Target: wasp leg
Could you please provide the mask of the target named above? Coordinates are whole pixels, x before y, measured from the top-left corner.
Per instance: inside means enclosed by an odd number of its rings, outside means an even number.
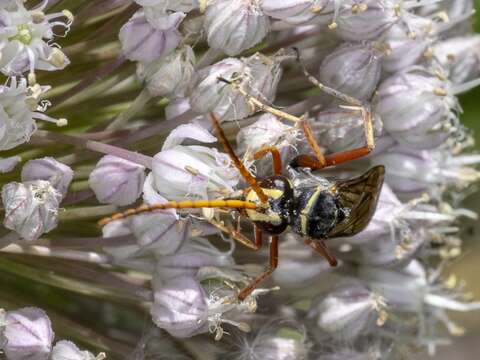
[[[210,112],[210,118],[217,134],[218,138],[225,150],[228,154],[230,158],[245,180],[257,194],[262,203],[268,203],[268,197],[263,191],[259,185],[256,179],[248,170],[240,160],[235,153],[233,149],[228,141],[222,128],[218,120],[214,114]]]
[[[237,296],[239,300],[243,300],[251,294],[253,290],[272,274],[278,265],[278,244],[279,236],[275,235],[271,236],[270,240],[269,253],[270,251],[269,260],[269,265],[266,271],[265,271],[254,279],[250,284],[243,289],[241,291]]]
[[[366,140],[366,145],[361,147],[346,151],[332,154],[325,156],[321,153],[320,148],[308,123],[301,124],[306,138],[316,157],[316,160],[312,156],[302,155],[293,160],[291,167],[309,167],[315,170],[353,160],[368,155],[375,146],[373,126],[371,112],[368,106],[359,100],[325,85],[321,83],[313,76],[309,73],[301,61],[297,49],[297,59],[301,67],[304,74],[310,82],[324,92],[351,105],[341,107],[355,111],[361,111],[364,128],[364,132]]]
[[[253,160],[257,160],[265,156],[266,154],[271,153],[272,157],[273,167],[273,171],[275,175],[281,175],[282,171],[282,162],[279,150],[274,146],[265,146],[253,154]]]
[[[210,220],[210,223],[216,227],[220,230],[230,235],[233,239],[237,241],[243,245],[255,251],[259,250],[262,246],[263,238],[263,234],[262,230],[255,226],[254,225],[255,233],[255,237],[253,241],[241,233],[240,229],[234,230],[227,227],[219,222],[214,220]]]
[[[327,246],[324,241],[320,240],[316,240],[306,239],[304,243],[308,245],[325,258],[332,267],[336,267],[338,265],[338,261],[336,259],[330,252]]]

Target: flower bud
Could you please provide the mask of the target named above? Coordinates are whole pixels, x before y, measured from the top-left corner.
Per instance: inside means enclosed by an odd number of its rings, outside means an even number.
[[[436,147],[444,142],[449,136],[451,132],[459,130],[455,125],[458,121],[455,113],[458,109],[458,104],[454,95],[450,93],[449,84],[439,75],[434,74],[429,70],[418,67],[413,67],[397,73],[386,79],[379,85],[374,102],[374,110],[381,116],[385,131],[401,144],[421,149],[427,149]]]
[[[62,340],[56,343],[52,350],[50,360],[93,360],[102,359],[102,357],[95,357],[91,352],[87,351],[81,351],[73,342]]]
[[[120,30],[119,37],[122,47],[123,54],[130,60],[149,63],[166,55],[176,48],[182,38],[177,30],[177,28],[185,16],[183,12],[177,12],[169,14],[161,10],[153,8],[146,9],[137,11]]]
[[[367,0],[360,2],[350,1],[342,5],[338,14],[333,23],[329,27],[344,40],[351,41],[355,41],[372,40],[377,38],[391,26],[397,22],[399,18],[397,15],[395,8],[396,3],[389,1]]]
[[[332,269],[326,261],[319,261],[319,254],[309,247],[302,243],[302,240],[292,233],[288,233],[280,245],[279,252],[283,253],[282,260],[279,262],[277,270],[271,275],[274,279],[274,283],[278,285],[281,289],[292,290],[296,291],[303,287],[307,287],[319,278],[325,279],[326,274]]]
[[[22,183],[11,182],[3,186],[2,191],[2,199],[5,210],[4,226],[9,229],[16,231],[22,237],[27,240],[36,240],[44,233],[49,232],[57,226],[59,204],[61,200],[62,196],[49,182],[40,180]]]
[[[208,329],[207,317],[208,319],[208,306],[206,300],[206,293],[198,282],[190,277],[178,277],[157,289],[154,289],[154,301],[151,312],[153,322],[159,327],[165,330],[173,336],[183,338],[206,332]]]
[[[315,24],[322,23],[329,23],[332,19],[333,6],[333,1],[329,0],[262,0],[260,3],[260,7],[265,14],[273,18],[281,20],[289,24],[302,24],[314,20]],[[318,18],[324,18],[324,22]]]
[[[207,10],[206,9],[204,26],[207,34],[207,41],[211,48],[221,50],[230,56],[238,55],[244,50],[251,48],[258,43],[265,37],[269,30],[269,19],[261,10],[256,0],[218,0],[208,5]]]
[[[195,61],[195,54],[190,46],[184,46],[183,48],[176,50],[171,54],[162,59],[153,62],[147,65],[140,63],[137,66],[137,75],[146,82],[146,86],[149,92],[153,96],[163,96],[168,98],[183,97],[188,90],[190,86],[195,73],[194,65]]]
[[[0,158],[0,173],[6,173],[12,171],[21,159],[19,156],[11,156],[13,157],[4,158]]]
[[[190,98],[190,103],[193,110],[199,113],[213,112],[222,120],[232,120],[244,118],[252,114],[255,110],[245,97],[235,87],[239,87],[244,91],[253,96],[260,96],[261,100],[269,103],[273,101],[281,74],[280,60],[274,57],[270,59],[258,53],[248,58],[240,60],[232,58],[225,59],[198,72],[198,80]],[[234,82],[234,84],[228,84],[219,80],[221,78]]]
[[[362,283],[358,281],[353,281],[339,286],[325,295],[318,298],[314,302],[309,312],[309,318],[315,319],[317,325],[324,331],[335,337],[339,337],[343,340],[353,340],[359,335],[371,330],[370,327],[376,322],[380,325],[386,320],[385,304],[382,298],[374,293]]]
[[[103,203],[114,204],[120,206],[131,204],[141,195],[143,186],[145,179],[145,167],[127,160],[110,155],[106,155],[98,162],[95,168],[91,173],[89,177],[89,185],[94,192],[99,202]]]
[[[347,109],[334,108],[319,113],[317,117],[317,121],[310,123],[317,138],[317,142],[332,152],[338,152],[363,146],[365,143],[365,137],[363,116],[360,112]],[[380,117],[374,113],[372,117],[375,135],[380,135],[382,131],[382,123]]]
[[[232,267],[236,264],[231,256],[231,251],[223,252],[214,247],[206,238],[191,238],[183,243],[181,247],[176,253],[169,255],[157,256],[156,270],[154,276],[154,280],[157,285],[165,283],[176,277],[195,277],[201,267]]]
[[[298,135],[298,130],[293,126],[284,124],[274,115],[268,113],[258,116],[256,121],[252,124],[241,128],[236,137],[239,152],[243,153],[248,152],[254,152],[265,146],[275,146],[280,150],[291,146]]]
[[[59,162],[55,159],[51,157],[45,157],[43,158],[31,160],[26,163],[22,169],[21,176],[23,182],[38,180],[43,180],[47,181],[65,197],[68,191],[68,188],[73,178],[73,172],[71,168],[66,165]]]
[[[180,220],[177,214],[173,211],[158,211],[153,213],[140,215],[131,217],[130,227],[137,240],[140,249],[133,256],[139,256],[148,252],[152,252],[157,255],[168,255],[176,252],[190,235],[190,225],[189,220]]]
[[[432,35],[432,20],[416,16],[410,14],[408,23],[402,22],[394,25],[385,32],[382,38],[388,45],[389,49],[386,56],[384,57],[382,65],[384,70],[388,72],[394,73],[417,63],[425,56],[429,46],[433,43],[434,39]]]
[[[446,188],[451,188],[461,190],[466,188],[472,183],[480,179],[480,172],[469,166],[477,164],[480,160],[479,156],[474,154],[468,155],[452,156],[449,152],[444,150],[430,151],[420,151],[398,146],[387,152],[373,157],[372,160],[375,164],[383,164],[386,168],[386,180],[391,188],[397,193],[410,197],[427,192],[434,197],[438,197]]]
[[[297,323],[283,319],[262,322],[261,327],[255,334],[249,334],[242,342],[238,344],[239,348],[235,353],[239,352],[240,358],[247,359],[278,360],[304,360],[308,359],[308,355],[312,344],[308,340],[305,329]]]
[[[469,36],[456,37],[437,42],[433,48],[434,57],[448,70],[449,76],[449,80],[456,84],[461,84],[480,76],[480,35],[473,35]]]
[[[190,124],[180,126],[171,133],[164,143],[163,150],[154,156],[152,170],[145,183],[144,191],[153,194],[157,193],[170,200],[181,200],[188,196],[192,198],[216,198],[232,192],[234,187],[238,182],[238,173],[232,165],[229,157],[225,154],[219,152],[215,149],[194,145],[186,146],[178,144],[186,138],[206,142],[214,142],[215,138],[205,130],[198,125]]]
[[[382,53],[377,49],[375,44],[365,44],[347,44],[339,47],[322,61],[320,68],[320,81],[321,81],[337,90],[361,100],[366,100],[370,98],[374,91],[380,78]]]
[[[5,334],[6,342],[3,349],[8,360],[44,360],[48,359],[52,348],[52,343],[54,338],[54,334],[52,329],[50,320],[43,310],[31,307],[27,307],[14,311],[7,312],[6,319]]]

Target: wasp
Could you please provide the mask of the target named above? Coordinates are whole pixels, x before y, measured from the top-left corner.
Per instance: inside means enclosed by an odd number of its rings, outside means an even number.
[[[210,117],[218,139],[249,186],[239,193],[226,198],[201,200],[175,201],[159,204],[146,204],[100,220],[101,225],[136,214],[162,209],[215,208],[234,210],[253,223],[255,239],[251,240],[238,229],[231,229],[219,223],[214,223],[219,229],[227,233],[235,240],[253,250],[258,250],[262,247],[264,234],[269,236],[269,264],[265,271],[252,280],[237,296],[239,300],[243,300],[261,283],[273,273],[278,264],[278,246],[280,235],[287,231],[292,231],[304,238],[304,242],[325,258],[331,266],[337,266],[337,261],[327,248],[325,241],[330,238],[352,236],[363,230],[367,226],[375,211],[384,176],[384,166],[375,166],[360,176],[345,180],[329,180],[323,177],[312,177],[300,181],[294,176],[287,176],[282,173],[283,166],[279,150],[274,146],[267,146],[256,151],[252,156],[255,161],[270,154],[273,165],[273,175],[260,179],[255,178],[236,155],[215,115],[211,112]],[[257,110],[270,112],[286,120],[294,121],[303,132],[313,154],[302,154],[293,159],[288,166],[290,173],[295,173],[295,169],[306,168],[317,170],[333,166],[368,155],[374,147],[374,139],[371,113],[368,107],[357,100],[320,83],[303,67],[303,71],[310,81],[327,93],[349,103],[346,108],[361,112],[367,144],[356,149],[325,155],[315,139],[311,128],[307,121],[266,105],[247,93],[232,81],[220,79],[240,91]]]

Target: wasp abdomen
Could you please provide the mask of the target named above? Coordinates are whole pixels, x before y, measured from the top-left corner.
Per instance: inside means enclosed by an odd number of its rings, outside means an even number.
[[[314,239],[322,239],[326,238],[328,234],[338,223],[344,219],[345,215],[334,193],[319,186],[319,187],[306,188],[299,191],[295,199],[293,223],[293,230],[297,233],[303,236],[307,236]]]

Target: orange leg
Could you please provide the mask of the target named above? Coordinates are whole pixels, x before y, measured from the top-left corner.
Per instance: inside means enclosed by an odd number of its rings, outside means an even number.
[[[338,263],[336,259],[330,252],[324,241],[320,240],[316,240],[306,239],[304,242],[321,255],[325,258],[332,267],[337,267]]]
[[[273,171],[275,175],[281,175],[282,171],[282,162],[279,150],[274,146],[265,146],[253,154],[253,160],[257,160],[265,156],[266,154],[271,153],[272,157],[273,165]]]
[[[253,290],[271,275],[278,266],[278,241],[279,239],[278,234],[270,237],[269,258],[269,265],[266,271],[265,271],[254,279],[250,284],[243,289],[241,291],[238,295],[238,300],[243,300],[251,294]]]
[[[366,141],[366,145],[355,149],[336,153],[325,156],[322,154],[319,146],[309,125],[305,122],[301,123],[301,127],[309,144],[315,155],[315,157],[308,155],[300,155],[292,161],[291,167],[309,167],[313,169],[320,169],[353,160],[368,155],[375,146],[374,141],[373,124],[371,114],[369,107],[364,104],[359,100],[340,92],[321,83],[307,71],[304,65],[300,60],[298,50],[294,49],[297,51],[297,59],[305,75],[310,82],[326,93],[351,105],[352,106],[341,106],[344,108],[361,112],[364,125],[364,130]]]
[[[262,203],[268,203],[268,197],[263,191],[256,180],[236,155],[228,141],[223,130],[220,125],[218,120],[214,114],[210,112],[210,117],[213,125],[216,131],[217,135],[225,150],[228,154],[234,164],[246,181],[257,194]]]

